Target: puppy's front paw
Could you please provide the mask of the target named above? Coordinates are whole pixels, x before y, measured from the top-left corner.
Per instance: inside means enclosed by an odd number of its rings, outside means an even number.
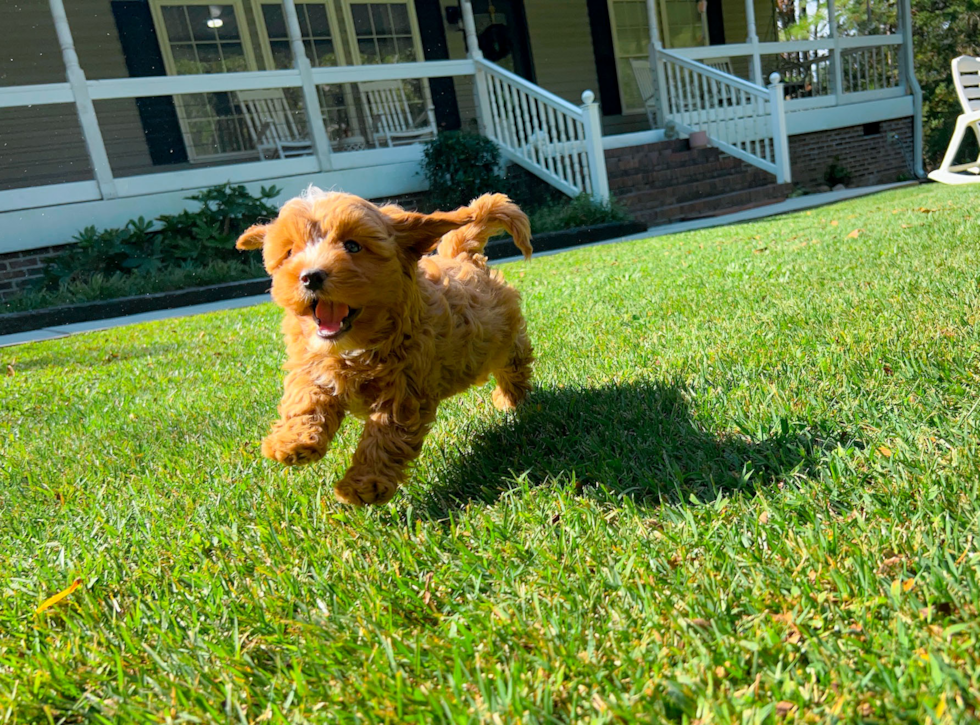
[[[325,454],[328,442],[324,440],[322,426],[305,418],[297,417],[275,423],[267,437],[263,440],[261,451],[264,456],[287,465],[301,465],[316,462]]]
[[[348,473],[342,480],[335,485],[335,494],[338,500],[351,505],[360,506],[367,504],[379,505],[388,502],[394,495],[398,486],[393,482],[371,474],[359,476]]]

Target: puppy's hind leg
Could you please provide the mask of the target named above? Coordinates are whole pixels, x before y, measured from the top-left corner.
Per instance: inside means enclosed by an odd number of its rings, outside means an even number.
[[[531,365],[534,359],[532,346],[525,331],[522,330],[517,337],[506,364],[502,367],[491,371],[498,385],[492,393],[492,399],[496,408],[500,410],[507,410],[515,408],[524,400],[531,387],[532,370]]]
[[[262,455],[288,465],[300,465],[317,461],[324,455],[330,442],[339,428],[344,416],[344,411],[339,401],[320,387],[304,373],[295,371],[286,376],[284,395],[279,406],[280,419],[275,423],[262,443]]]

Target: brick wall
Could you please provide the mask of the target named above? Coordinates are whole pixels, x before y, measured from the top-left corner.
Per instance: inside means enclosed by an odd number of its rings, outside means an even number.
[[[901,176],[912,177],[910,165],[913,156],[913,123],[911,117],[789,137],[789,145],[793,182],[812,189],[825,183],[825,172],[836,156],[839,164],[848,170],[852,177],[849,186],[864,186],[896,182]]]
[[[29,287],[42,276],[42,270],[45,262],[59,253],[62,247],[46,247],[38,249],[7,254],[0,254],[0,300],[6,299]]]

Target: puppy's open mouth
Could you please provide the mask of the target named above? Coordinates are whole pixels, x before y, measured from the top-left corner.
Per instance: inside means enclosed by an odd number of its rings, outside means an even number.
[[[347,304],[318,299],[312,308],[311,313],[317,326],[317,334],[321,339],[332,340],[337,338],[349,331],[353,322],[360,313],[362,309],[352,309]]]

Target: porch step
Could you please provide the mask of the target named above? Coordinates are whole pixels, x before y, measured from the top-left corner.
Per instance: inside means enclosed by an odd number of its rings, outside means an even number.
[[[695,200],[668,205],[654,205],[644,208],[630,210],[638,220],[651,226],[718,216],[777,203],[785,200],[792,189],[792,184],[772,184],[767,186],[720,194]]]
[[[714,148],[690,149],[686,139],[678,139],[606,152],[607,169],[612,195],[642,222],[653,225],[712,216],[781,201],[786,198],[793,185],[777,185],[772,175]]]

